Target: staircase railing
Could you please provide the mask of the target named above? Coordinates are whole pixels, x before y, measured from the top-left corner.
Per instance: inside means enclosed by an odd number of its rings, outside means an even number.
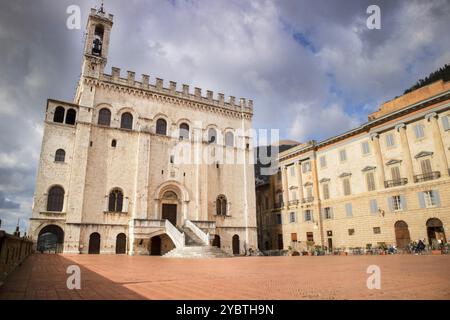
[[[185,237],[184,233],[182,233],[172,224],[171,224],[169,220],[165,220],[165,228],[166,232],[174,242],[176,248],[181,248],[185,246]]]
[[[189,220],[185,220],[185,226],[191,230],[198,238],[202,240],[202,241],[205,245],[209,245],[209,233],[206,233],[204,232],[193,223]]]

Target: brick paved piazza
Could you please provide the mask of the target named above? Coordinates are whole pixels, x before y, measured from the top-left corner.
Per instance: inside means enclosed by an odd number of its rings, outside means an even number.
[[[422,256],[406,255],[382,256],[264,257],[248,257],[213,259],[170,259],[150,256],[102,255],[36,255],[32,256],[9,277],[0,291],[0,299],[450,299],[450,256]],[[66,285],[66,267],[77,263],[81,269],[81,290],[67,290]],[[368,290],[366,286],[367,273],[366,268],[373,264],[379,265],[382,274],[380,290]]]

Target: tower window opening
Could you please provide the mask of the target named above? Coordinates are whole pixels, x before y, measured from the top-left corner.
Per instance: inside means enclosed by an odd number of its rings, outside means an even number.
[[[103,39],[104,30],[103,26],[99,25],[98,24],[95,28],[94,33],[94,37],[92,49],[92,54],[97,56],[101,56],[102,52],[102,49]]]

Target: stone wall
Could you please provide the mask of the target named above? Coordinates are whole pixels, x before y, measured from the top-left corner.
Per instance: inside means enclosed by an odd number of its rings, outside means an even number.
[[[12,235],[8,234],[4,231],[0,230],[0,286],[8,274],[9,274],[27,258],[32,252],[33,246],[33,242],[29,239],[25,237],[19,237]]]

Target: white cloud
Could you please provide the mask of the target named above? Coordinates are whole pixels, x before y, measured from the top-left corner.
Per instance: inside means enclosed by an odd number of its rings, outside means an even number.
[[[331,137],[338,132],[344,132],[359,125],[362,120],[345,112],[341,105],[335,103],[324,107],[314,104],[299,104],[295,106],[295,113],[289,132],[291,137],[299,141],[307,141],[319,138],[326,138]]]

